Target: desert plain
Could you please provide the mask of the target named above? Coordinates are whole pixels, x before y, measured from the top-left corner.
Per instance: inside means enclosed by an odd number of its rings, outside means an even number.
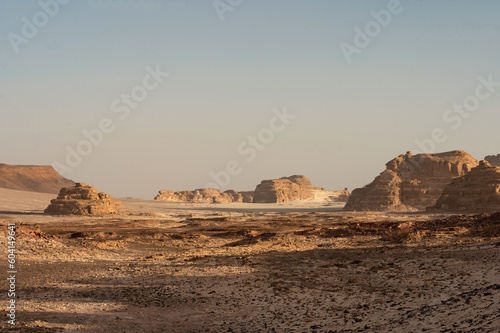
[[[353,1],[219,0],[52,0],[0,1],[0,142],[0,332],[171,333],[421,333],[500,333],[500,101],[500,1],[364,0]]]
[[[313,199],[269,204],[241,203],[177,203],[123,198],[120,214],[105,216],[44,216],[43,211],[57,195],[13,190],[0,188],[0,247],[6,248],[8,222],[16,224],[17,278],[16,326],[7,325],[5,297],[1,305],[3,316],[0,331],[25,332],[448,332],[500,332],[500,214],[451,214],[439,212],[342,212],[342,204]],[[7,272],[7,261],[2,260],[1,272]],[[3,283],[1,294],[6,294],[8,287]]]

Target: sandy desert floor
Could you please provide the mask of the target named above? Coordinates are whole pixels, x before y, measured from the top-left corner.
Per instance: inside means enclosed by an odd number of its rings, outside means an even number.
[[[339,205],[327,206],[311,203],[290,203],[278,205],[232,204],[176,204],[137,200],[123,200],[129,212],[111,217],[58,217],[42,215],[43,210],[53,196],[0,189],[0,248],[6,249],[7,222],[15,222],[17,226],[17,325],[13,328],[6,324],[6,296],[1,297],[2,320],[0,331],[33,332],[494,332],[500,331],[500,215],[454,216],[421,213],[399,214],[341,212]],[[0,269],[6,274],[8,261],[0,258]],[[3,282],[1,293],[7,295],[7,286]]]

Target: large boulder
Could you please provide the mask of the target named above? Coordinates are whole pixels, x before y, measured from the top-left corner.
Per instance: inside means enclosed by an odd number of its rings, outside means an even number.
[[[73,181],[62,176],[51,166],[37,166],[0,164],[0,187],[9,189],[45,193],[58,194],[61,188],[73,186],[76,184]]]
[[[485,157],[485,160],[491,164],[493,166],[500,166],[500,154],[496,155],[490,155]]]
[[[256,188],[254,192],[253,203],[277,203],[296,200],[304,200],[312,198],[314,197],[313,191],[314,189],[310,181],[307,177],[300,175],[295,175],[288,177],[283,177],[279,179],[263,180]]]
[[[442,194],[434,208],[449,211],[458,211],[482,213],[495,212],[500,211],[500,167],[492,166],[488,161],[481,161],[479,165],[464,176],[455,179],[448,185],[444,189]]]
[[[61,189],[57,198],[52,200],[50,204],[45,210],[45,214],[54,215],[98,215],[98,216],[118,213],[119,210],[123,208],[122,203],[105,193],[99,193],[94,187],[81,183],[76,183],[75,187],[70,187]]]
[[[243,202],[252,202],[253,192],[239,192],[232,190],[228,190],[224,192],[220,190],[212,188],[204,188],[191,191],[183,191],[161,190],[157,196],[154,199],[158,201],[175,202],[207,203],[220,203]]]
[[[436,154],[423,154],[413,155],[410,151],[404,155],[400,155],[387,163],[386,168],[374,181],[364,187],[353,190],[344,210],[363,211],[397,211],[420,210],[435,205],[443,190],[453,179],[464,175],[478,165],[478,161],[466,152],[459,150]]]

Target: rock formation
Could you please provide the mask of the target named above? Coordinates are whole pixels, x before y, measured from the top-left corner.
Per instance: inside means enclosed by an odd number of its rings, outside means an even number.
[[[313,198],[307,200],[311,203],[318,205],[329,206],[334,206],[338,207],[343,204],[345,205],[350,195],[349,191],[346,187],[344,190],[326,190],[322,188],[315,188],[312,190]]]
[[[481,161],[479,165],[463,176],[455,179],[448,185],[444,189],[442,194],[434,208],[449,211],[459,211],[483,213],[496,212],[500,211],[500,167],[492,166],[488,161]]]
[[[68,187],[76,185],[73,181],[66,178],[57,173],[52,166],[38,166],[16,165],[0,164],[0,187],[9,189],[36,192],[56,194],[64,187]]]
[[[493,166],[500,166],[500,154],[496,155],[490,155],[485,157],[485,160],[491,164]]]
[[[253,203],[254,191],[240,191],[239,194],[241,194],[242,198],[242,202],[247,203]]]
[[[301,175],[295,175],[288,177],[283,177],[279,179],[264,180],[255,188],[253,202],[256,203],[277,203],[295,200],[303,200],[312,198],[314,196],[313,192],[316,188],[313,187],[310,180],[306,177]]]
[[[102,215],[115,214],[123,207],[121,202],[112,198],[111,196],[105,193],[99,193],[94,187],[81,183],[76,183],[75,187],[69,187],[61,189],[57,198],[52,200],[49,206],[45,210],[45,214],[56,215]]]
[[[332,203],[338,202],[341,203],[341,202],[346,203],[350,197],[350,193],[347,187],[343,190],[334,191],[318,190],[314,190],[313,192],[315,196],[315,199],[320,198],[326,195],[328,200]]]
[[[253,200],[254,191],[242,191],[228,190],[224,192],[223,191],[222,195],[227,195],[231,197],[232,201],[230,202],[238,202],[251,203]]]
[[[234,190],[228,190],[224,192],[220,190],[211,188],[203,188],[201,189],[197,189],[193,191],[180,191],[176,192],[171,190],[161,190],[157,196],[154,199],[158,201],[177,202],[209,203],[220,203],[243,202],[252,202],[253,198],[253,191],[238,192]]]
[[[391,210],[395,211],[418,210],[435,205],[443,190],[454,178],[462,176],[478,165],[478,161],[464,151],[452,151],[444,153],[412,155],[410,151],[405,155],[400,155],[387,163],[386,168],[374,181],[364,187],[353,190],[344,210],[373,210],[380,211]]]

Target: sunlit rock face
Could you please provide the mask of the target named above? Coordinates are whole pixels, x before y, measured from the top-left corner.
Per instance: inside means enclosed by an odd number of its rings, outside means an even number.
[[[443,190],[453,179],[465,175],[478,165],[478,161],[469,154],[460,150],[433,154],[420,154],[414,155],[410,152],[400,155],[387,163],[386,168],[374,181],[364,187],[353,190],[344,210],[357,211],[401,211],[422,210],[435,205]]]

